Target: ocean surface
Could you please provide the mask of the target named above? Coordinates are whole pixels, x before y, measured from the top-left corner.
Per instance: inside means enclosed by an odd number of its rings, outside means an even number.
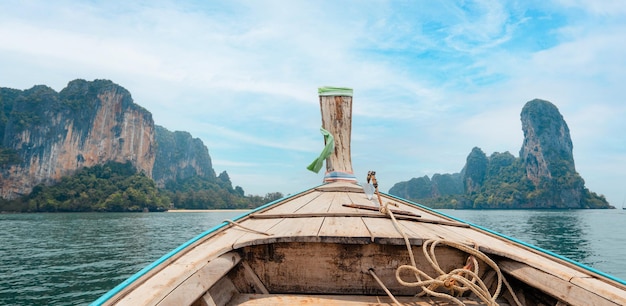
[[[0,305],[87,305],[144,267],[187,241],[227,219],[231,219],[243,213],[239,211],[221,211],[217,212],[153,213],[67,213],[45,214],[0,214]],[[501,210],[485,211],[463,210],[440,210],[444,213],[554,252],[621,279],[626,279],[626,210]]]

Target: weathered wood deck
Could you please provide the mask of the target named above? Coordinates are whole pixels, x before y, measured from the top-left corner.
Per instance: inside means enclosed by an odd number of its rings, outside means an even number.
[[[366,296],[324,295],[275,295],[241,294],[235,297],[228,305],[254,306],[279,305],[296,305],[319,306],[352,306],[375,305],[394,305],[394,303],[388,296]],[[397,297],[398,301],[406,305],[419,306],[449,305],[449,302],[442,298],[423,298],[417,299],[414,297]],[[478,306],[486,304],[474,299],[461,299],[466,306]],[[507,303],[500,303],[501,306],[507,306]]]
[[[384,295],[366,271],[371,268],[389,283],[390,289],[399,295],[411,295],[419,290],[404,288],[393,281],[396,266],[409,263],[402,236],[387,217],[377,211],[349,207],[345,205],[374,206],[357,184],[335,182],[318,187],[252,213],[236,222],[241,226],[229,224],[197,241],[194,246],[174,256],[133,284],[137,288],[119,300],[119,305],[186,305],[194,302],[229,273],[240,273],[246,283],[224,285],[217,291],[227,291],[228,300],[246,300],[245,305],[254,305],[270,298],[288,301],[309,301],[308,297],[296,297],[299,289],[301,294]],[[556,298],[573,305],[626,305],[625,288],[569,263],[478,229],[423,208],[383,195],[383,202],[393,202],[399,204],[394,209],[417,215],[397,220],[412,244],[418,261],[424,261],[420,247],[425,240],[442,239],[458,242],[479,249],[495,259],[507,276],[552,294]],[[440,252],[438,261],[449,270],[463,266],[464,258],[455,248]],[[251,292],[240,292],[236,287],[252,286]],[[292,293],[291,297],[274,296],[270,293]],[[254,297],[238,295],[254,293],[267,295]],[[239,265],[242,272],[232,272],[233,268]],[[210,299],[223,293],[213,292]],[[263,233],[249,231],[243,227],[249,228]],[[365,303],[370,298],[358,298]],[[425,267],[425,271],[433,273],[432,269]],[[318,296],[317,301],[327,301]]]
[[[398,222],[393,222],[391,216],[378,211],[375,203],[368,199],[353,174],[350,156],[350,139],[352,90],[347,88],[319,88],[323,127],[335,140],[329,137],[324,151],[333,153],[326,158],[325,184],[260,208],[236,220],[236,224],[227,222],[195,239],[160,260],[111,292],[102,305],[266,305],[270,304],[345,305],[389,304],[394,300],[405,305],[449,305],[451,300],[414,295],[422,291],[422,287],[411,287],[417,279],[415,273],[400,269],[415,261],[409,268],[419,269],[432,278],[444,275],[447,282],[460,274],[448,272],[464,267],[470,261],[468,254],[484,258],[473,264],[479,268],[477,274],[484,282],[484,291],[465,292],[458,302],[470,305],[498,304],[503,305],[626,305],[626,285],[568,260],[547,254],[536,248],[504,238],[499,235],[461,222],[421,206],[385,195],[378,202],[383,204],[394,203],[398,206],[389,206]],[[500,289],[499,275],[503,275],[513,290]],[[480,299],[482,294],[494,296],[496,291],[501,293],[495,301],[491,297]],[[428,293],[434,296],[442,292],[441,288]],[[376,179],[371,171],[367,181]],[[468,270],[455,270],[464,275]]]

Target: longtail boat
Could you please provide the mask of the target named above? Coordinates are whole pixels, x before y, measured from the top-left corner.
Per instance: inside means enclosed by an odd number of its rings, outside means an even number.
[[[366,171],[360,185],[353,172],[350,154],[352,103],[352,89],[346,88],[322,87],[319,92],[325,148],[323,153],[310,167],[317,171],[321,162],[326,161],[326,173],[321,184],[305,191],[274,201],[231,220],[227,220],[192,239],[143,269],[96,300],[93,305],[433,305],[626,305],[626,285],[624,281],[553,253],[441,213],[421,205],[378,191],[376,171]]]

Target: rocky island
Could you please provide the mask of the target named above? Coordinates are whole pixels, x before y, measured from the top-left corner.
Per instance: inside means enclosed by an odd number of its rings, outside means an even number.
[[[568,126],[556,106],[548,101],[536,99],[526,103],[521,112],[521,120],[524,139],[518,158],[508,152],[500,153],[496,152],[488,156],[478,147],[474,147],[466,159],[466,163],[460,173],[448,174],[434,174],[431,179],[427,176],[397,183],[388,191],[391,194],[413,200],[432,207],[463,209],[566,209],[613,208],[604,197],[588,190],[582,177],[576,172],[573,155],[573,147]]]
[[[257,196],[244,197],[244,190],[238,186],[233,187],[226,171],[216,176],[207,148],[202,141],[183,131],[170,131],[154,123],[151,113],[133,101],[130,92],[109,80],[88,81],[80,79],[69,82],[66,88],[58,92],[45,85],[38,85],[26,90],[20,90],[0,87],[0,176],[0,211],[34,212],[39,211],[161,211],[173,208],[204,209],[211,208],[252,208],[282,195],[278,193],[268,194],[269,199]]]

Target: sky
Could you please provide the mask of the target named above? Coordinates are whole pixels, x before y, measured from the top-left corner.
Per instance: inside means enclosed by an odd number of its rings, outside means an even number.
[[[151,112],[155,123],[173,131],[186,131],[206,144],[216,172],[227,171],[234,185],[241,186],[247,194],[264,195],[269,192],[296,193],[320,184],[324,174],[305,170],[324,148],[317,87],[334,86],[353,88],[352,161],[356,177],[365,182],[367,171],[376,170],[381,191],[388,191],[395,183],[427,175],[460,172],[472,148],[479,147],[487,154],[507,151],[517,157],[523,142],[520,113],[525,103],[538,97],[555,104],[568,124],[574,148],[575,167],[591,191],[604,195],[611,204],[620,208],[626,197],[626,2],[616,0],[460,1],[76,1],[0,0],[0,86],[24,90],[42,84],[60,92],[73,79],[108,79],[130,91],[134,101]]]

